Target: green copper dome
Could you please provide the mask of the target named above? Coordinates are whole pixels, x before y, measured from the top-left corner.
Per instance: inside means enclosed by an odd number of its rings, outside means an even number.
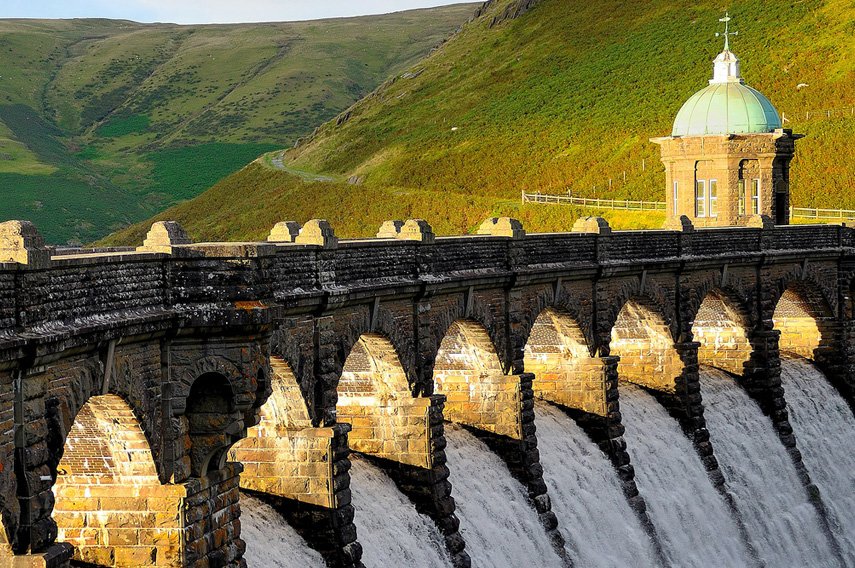
[[[672,136],[683,136],[752,133],[763,133],[770,132],[782,126],[778,113],[771,103],[763,94],[748,86],[737,82],[712,84],[694,94],[683,106],[678,113],[673,126]]]
[[[740,74],[738,58],[726,48],[714,61],[714,75],[708,86],[694,94],[682,107],[678,113],[673,126],[672,136],[687,136],[753,133],[766,133],[782,127],[780,117],[771,102],[760,92],[744,84]]]

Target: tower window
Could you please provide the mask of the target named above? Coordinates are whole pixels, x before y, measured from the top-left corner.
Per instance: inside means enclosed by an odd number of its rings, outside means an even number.
[[[673,181],[673,212],[675,216],[678,214],[678,181]]]
[[[709,180],[709,192],[708,190],[709,204],[708,211],[709,217],[717,217],[717,180]]]
[[[746,215],[746,203],[745,182],[746,181],[743,179],[738,180],[738,215]]]
[[[706,203],[707,199],[706,190],[706,180],[697,180],[696,184],[695,201],[695,216],[698,218],[706,217]]]
[[[752,213],[754,215],[760,215],[760,180],[755,178],[752,181],[751,199]]]

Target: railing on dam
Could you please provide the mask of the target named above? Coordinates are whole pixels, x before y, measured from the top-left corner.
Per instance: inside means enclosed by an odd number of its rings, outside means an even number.
[[[555,271],[660,262],[690,262],[713,258],[756,258],[808,252],[805,258],[841,254],[855,245],[855,234],[849,227],[832,225],[748,227],[694,230],[690,225],[679,231],[611,231],[607,225],[580,226],[568,233],[525,234],[518,222],[506,219],[487,222],[479,235],[435,238],[425,222],[413,234],[397,233],[392,237],[337,242],[330,227],[323,241],[296,238],[294,242],[225,243],[171,243],[158,247],[83,251],[63,250],[57,254],[44,247],[32,226],[22,230],[19,222],[2,224],[6,239],[0,239],[0,293],[0,338],[24,329],[56,333],[58,322],[77,322],[83,325],[110,326],[110,314],[122,313],[124,318],[153,319],[170,317],[168,311],[198,314],[249,305],[266,298],[293,308],[326,296],[339,296],[365,289],[430,286],[435,283]]]

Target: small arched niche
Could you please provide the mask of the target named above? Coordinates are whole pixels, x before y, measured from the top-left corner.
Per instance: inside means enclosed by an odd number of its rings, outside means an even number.
[[[80,410],[66,438],[62,457],[58,464],[56,481],[52,489],[56,499],[53,516],[58,526],[58,541],[70,542],[75,548],[75,560],[91,565],[108,566],[140,566],[144,565],[181,566],[182,526],[182,505],[187,489],[178,485],[161,485],[148,441],[130,407],[120,396],[109,394],[91,398]]]
[[[630,300],[623,306],[611,331],[610,354],[619,357],[618,370],[619,379],[664,392],[673,393],[676,389],[676,378],[682,373],[683,364],[675,348],[671,332],[663,317],[651,308],[637,300]]]
[[[695,317],[692,327],[693,339],[700,343],[698,358],[700,364],[712,366],[742,376],[745,364],[750,358],[753,349],[747,335],[747,318],[737,302],[731,299],[722,290],[714,290],[706,295]]]
[[[535,396],[554,403],[602,416],[606,414],[606,384],[603,365],[600,359],[591,356],[585,336],[579,325],[570,315],[548,307],[539,314],[532,327],[524,352],[524,370],[535,375],[533,386]]]
[[[239,438],[243,431],[244,426],[242,414],[234,408],[232,389],[227,378],[220,373],[210,372],[202,375],[196,379],[192,385],[187,399],[185,415],[191,443],[191,474],[196,477],[205,477],[210,472],[224,468],[227,453],[233,442]]]

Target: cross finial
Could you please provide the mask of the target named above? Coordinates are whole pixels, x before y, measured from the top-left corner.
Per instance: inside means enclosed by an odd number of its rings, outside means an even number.
[[[738,31],[730,32],[729,29],[729,22],[733,19],[729,17],[729,13],[726,11],[725,17],[718,20],[725,24],[725,30],[723,33],[719,32],[715,33],[716,37],[724,36],[725,43],[724,46],[724,51],[729,51],[729,36],[733,36],[738,35]]]

